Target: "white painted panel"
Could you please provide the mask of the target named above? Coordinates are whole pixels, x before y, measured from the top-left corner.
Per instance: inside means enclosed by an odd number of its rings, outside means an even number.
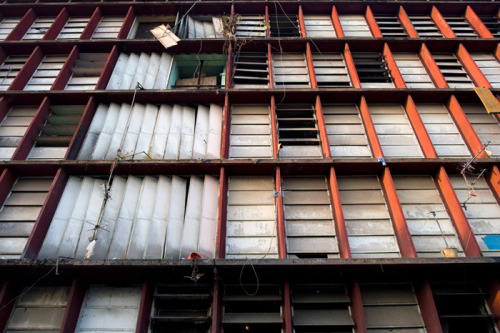
[[[172,182],[171,178],[164,176],[160,176],[158,181],[155,204],[153,211],[152,219],[149,231],[148,241],[146,243],[147,249],[145,253],[145,259],[162,258],[164,250],[166,238],[167,228],[171,199],[171,188]]]
[[[140,83],[142,86],[146,75],[146,73],[149,66],[150,59],[150,55],[143,52],[141,52],[138,62],[136,71],[131,83],[130,89],[134,89],[137,83]]]
[[[156,124],[155,132],[152,144],[150,156],[154,159],[161,159],[163,158],[167,143],[167,139],[170,127],[172,112],[172,106],[162,104],[159,109],[159,112]]]
[[[180,258],[187,258],[191,252],[198,252],[198,240],[200,236],[200,228],[203,193],[203,180],[196,176],[190,176],[189,188],[186,205],[186,211],[184,221],[184,226],[182,234]]]
[[[187,189],[187,183],[186,179],[176,176],[172,176],[172,193],[176,194],[170,197],[170,201],[167,230],[167,239],[164,258],[175,259],[179,259],[180,255],[181,237],[182,237],[185,209],[185,200]]]
[[[109,81],[106,89],[109,90],[116,90],[120,89],[123,74],[124,74],[128,61],[129,57],[130,56],[124,53],[120,53],[120,54],[116,63],[112,74]]]
[[[205,158],[207,149],[208,136],[209,124],[209,108],[203,105],[199,105],[197,111],[194,142],[193,145],[193,150],[192,159],[201,159]]]
[[[215,251],[216,232],[218,211],[217,213],[218,206],[219,188],[218,190],[219,183],[218,179],[212,176],[206,175],[204,179],[203,195],[201,215],[200,229],[199,231],[198,252],[203,258],[213,258]]]
[[[179,153],[179,159],[190,159],[192,156],[194,139],[195,119],[195,111],[193,108],[184,106],[182,114],[181,137],[181,141]]]
[[[145,109],[144,117],[142,123],[142,124],[135,149],[135,159],[143,159],[148,157],[142,152],[147,153],[150,157],[150,148],[152,143],[153,133],[154,133],[158,114],[158,107],[152,104],[147,103]]]
[[[156,53],[152,53],[150,57],[149,63],[145,74],[145,77],[140,81],[145,89],[153,89],[156,78],[160,65],[160,55]]]
[[[161,54],[159,70],[156,77],[155,83],[153,88],[156,89],[166,89],[168,79],[173,60],[172,56],[166,53]]]
[[[111,103],[108,109],[104,123],[91,156],[91,160],[99,160],[104,159],[106,155],[109,148],[114,131],[119,118],[120,110],[120,105],[113,103]],[[114,153],[116,157],[116,150]]]
[[[222,136],[222,107],[218,105],[214,104],[210,104],[209,119],[208,135],[207,150],[206,158],[211,159],[219,159],[220,157],[221,142]]]
[[[128,119],[131,115],[131,107],[129,104],[123,103],[120,108],[116,124],[114,128],[113,134],[111,138],[105,158],[106,159],[112,159],[116,158],[117,154],[119,153],[118,150],[120,147],[123,136],[126,130]]]
[[[105,104],[99,104],[96,110],[96,112],[93,118],[84,142],[77,158],[77,159],[82,160],[90,160],[98,141],[99,135],[102,132],[107,116],[109,106]]]
[[[126,130],[125,137],[121,151],[122,155],[126,156],[127,160],[133,158],[133,156],[141,128],[144,119],[145,111],[145,106],[141,104],[134,104],[133,109],[130,115],[130,122],[128,128],[124,129]]]
[[[173,108],[169,132],[168,135],[168,139],[164,156],[165,156],[165,159],[178,159],[179,155],[179,147],[181,143],[181,128],[183,112],[183,106],[175,104]]]
[[[136,82],[132,82],[139,63],[139,57],[140,56],[135,53],[131,53],[129,56],[126,66],[125,66],[123,74],[121,76],[121,80],[120,84],[119,89],[134,89]]]

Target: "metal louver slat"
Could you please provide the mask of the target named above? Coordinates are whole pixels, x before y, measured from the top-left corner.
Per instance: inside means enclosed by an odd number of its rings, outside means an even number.
[[[317,84],[319,88],[334,87],[348,87],[352,86],[351,82],[343,57],[341,53],[321,53],[323,54],[313,53],[312,57]]]
[[[445,19],[450,27],[453,31],[457,37],[478,37],[477,33],[475,31],[471,26],[468,21],[465,17],[450,17],[446,16]]]
[[[371,33],[365,18],[363,15],[339,15],[339,17],[343,32],[346,37],[372,37]]]
[[[236,37],[248,37],[257,38],[261,37],[262,38],[266,37],[266,30],[265,17],[259,15],[253,16],[241,15],[237,17],[235,33]]]
[[[270,37],[276,37],[280,38],[285,37],[301,37],[300,30],[299,20],[297,15],[285,15],[269,14],[270,26]]]
[[[94,90],[97,83],[109,53],[82,53],[78,55],[80,60],[76,60],[72,69],[72,75],[67,84],[65,90]]]
[[[492,86],[494,88],[500,88],[500,63],[497,58],[493,55],[489,53],[470,53],[474,61],[484,75]]]
[[[433,88],[435,87],[431,79],[421,61],[419,57],[416,53],[393,53],[394,60],[395,60],[399,70],[404,79],[405,83],[408,88]]]
[[[486,110],[482,104],[465,104],[464,102],[461,106],[474,130],[483,144],[489,142],[490,142],[487,149],[495,156],[500,156],[500,125],[494,114],[488,114]],[[477,152],[472,152],[473,156]]]
[[[363,53],[353,52],[352,55],[358,76],[361,82],[362,88],[394,88],[393,80],[391,76],[384,57],[381,53],[370,52],[368,53]]]
[[[70,17],[56,39],[61,40],[75,39],[79,39],[81,34],[85,28],[91,17]]]
[[[450,88],[473,88],[474,84],[458,59],[453,53],[433,53],[433,56],[436,63],[444,77],[447,83]]]
[[[37,17],[34,22],[25,34],[22,39],[23,40],[39,40],[43,38],[45,34],[51,26],[53,22],[55,19],[55,17]]]
[[[7,37],[17,25],[19,22],[21,18],[19,17],[4,17],[0,22],[0,40],[4,41]]]
[[[444,37],[437,27],[433,20],[430,16],[426,15],[421,16],[413,15],[409,15],[410,20],[416,31],[420,37],[427,38],[436,38]]]
[[[12,156],[16,148],[24,135],[36,112],[37,108],[35,107],[25,107],[15,106],[14,105],[0,124],[0,160],[9,160]]]
[[[234,64],[234,74],[233,76],[234,88],[269,88],[269,73],[268,62],[266,53],[241,52],[236,58]]]
[[[498,17],[496,16],[480,16],[480,18],[483,23],[488,29],[492,34],[495,37],[500,37],[500,22]]]
[[[328,38],[337,37],[335,30],[332,23],[331,17],[327,15],[304,15],[304,21],[307,37],[314,38]]]
[[[305,54],[273,54],[272,58],[273,68],[274,84],[276,88],[310,88],[310,81],[308,69]]]
[[[30,80],[26,85],[23,90],[29,91],[44,90],[50,90],[55,80],[63,66],[67,56],[51,55],[46,55],[42,60],[38,67],[32,76]]]
[[[407,35],[404,29],[396,16],[391,16],[375,15],[376,20],[383,37],[391,37],[395,38],[400,37],[406,37]]]
[[[94,32],[91,39],[112,39],[117,37],[120,30],[124,21],[125,17],[104,16],[99,23]]]

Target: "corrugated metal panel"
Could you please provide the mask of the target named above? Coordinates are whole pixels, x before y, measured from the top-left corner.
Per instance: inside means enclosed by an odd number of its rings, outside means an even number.
[[[69,17],[65,25],[56,39],[61,40],[75,39],[79,39],[82,33],[90,19],[90,17]]]
[[[242,332],[248,330],[247,327],[258,332],[280,332],[282,327],[282,311],[281,307],[282,301],[280,286],[275,284],[263,284],[251,285],[245,284],[244,289],[239,285],[225,285],[222,298],[223,306],[223,314],[222,323],[224,332]],[[251,292],[250,294],[247,289]]]
[[[4,17],[0,22],[0,40],[2,41],[6,39],[6,38],[18,24],[21,18],[19,17]]]
[[[457,37],[478,37],[478,34],[476,32],[469,23],[467,19],[464,17],[449,16],[445,16],[446,21]]]
[[[326,128],[328,136],[332,157],[337,158],[345,158],[372,157],[371,152],[357,105],[340,105],[342,104],[328,105],[326,104],[322,106]]]
[[[443,104],[419,104],[416,105],[419,113],[436,151],[436,152],[439,157],[469,157],[470,153],[452,118]]]
[[[334,258],[339,257],[339,252],[335,232],[335,223],[333,217],[327,183],[325,177],[307,178],[294,178],[289,177],[283,178],[282,189],[285,224],[287,240],[287,250],[288,258]]]
[[[29,160],[42,159],[63,159],[85,108],[84,104],[80,106],[76,105],[59,105],[50,107],[51,111],[44,125],[40,126],[40,134],[34,138],[35,142],[36,142],[27,159]]]
[[[79,333],[102,332],[110,332],[114,331],[135,333],[139,310],[141,295],[141,287],[120,287],[90,286],[85,295],[77,325],[75,332]]]
[[[65,90],[94,90],[108,57],[108,53],[79,53],[79,59],[75,61],[72,69],[72,75],[67,84]]]
[[[458,59],[453,53],[441,53],[433,52],[433,57],[440,70],[444,77],[447,83],[450,88],[473,88],[474,84]]]
[[[63,66],[66,60],[67,56],[53,55],[46,55],[42,60],[38,67],[32,76],[30,80],[26,85],[23,90],[29,91],[38,90],[50,90],[50,89]]]
[[[412,286],[406,283],[392,283],[387,285],[381,284],[361,284],[360,287],[367,329],[368,332],[401,332],[422,333],[426,332],[425,327],[415,295]]]
[[[226,248],[226,258],[277,258],[277,241],[276,218],[274,187],[274,179],[270,177],[229,177],[228,184],[227,231]]]
[[[51,26],[53,22],[55,19],[55,17],[37,17],[34,22],[25,34],[22,39],[23,40],[39,40],[43,38],[45,34]]]
[[[266,29],[265,16],[257,15],[253,16],[241,15],[237,21],[236,24],[235,37],[250,37],[255,38],[262,37],[262,38],[266,37]]]
[[[423,157],[419,144],[415,136],[411,125],[402,106],[398,104],[370,104],[369,107],[370,112],[378,137],[381,147],[386,158],[409,157]]]
[[[22,332],[59,332],[63,319],[67,304],[70,288],[68,287],[41,287],[37,286],[30,289],[26,288],[21,295],[22,295],[17,301],[6,327],[5,333]]]
[[[472,230],[484,256],[500,256],[500,250],[496,249],[489,249],[483,238],[489,235],[496,235],[500,234],[500,207],[484,179],[480,178],[476,183],[474,190],[477,195],[469,198],[469,188],[462,176],[457,175],[455,176],[450,175],[449,177],[459,201],[463,203],[468,200],[462,207],[465,214],[468,220]],[[471,182],[477,177],[470,174],[467,181]]]
[[[342,332],[350,332],[354,326],[350,311],[350,301],[345,286],[341,284],[317,285],[310,284],[306,285],[292,285],[291,290],[292,316],[294,330],[298,332],[323,331],[331,331],[339,332],[344,329]]]
[[[496,57],[489,53],[470,53],[475,62],[487,79],[493,88],[500,88],[500,64]]]
[[[351,87],[351,82],[343,57],[342,53],[321,53],[323,54],[313,53],[312,56],[316,80],[319,88],[334,87]]]
[[[273,158],[273,153],[271,131],[270,109],[268,105],[232,105],[229,158]]]
[[[428,176],[393,176],[393,179],[412,239],[419,257],[441,257],[440,251],[446,248],[456,248],[460,256],[464,255],[454,227],[433,181],[432,177]]]
[[[0,160],[10,160],[16,148],[20,142],[33,118],[37,110],[37,107],[28,107],[16,106],[11,108],[4,119],[0,124]]]
[[[285,15],[271,14],[270,16],[269,14],[270,34],[271,37],[301,37],[299,20],[297,15]]]
[[[410,20],[416,31],[420,37],[424,37],[435,38],[444,37],[439,30],[430,16],[426,15],[409,15]]]
[[[384,15],[375,15],[376,20],[379,28],[384,38],[385,37],[396,38],[407,37],[405,30],[399,21],[398,17],[394,16]]]
[[[494,115],[488,114],[483,105],[479,104],[461,104],[463,110],[477,135],[482,142],[485,143],[489,141],[490,143],[487,149],[492,152],[494,156],[500,156],[500,126]]]
[[[327,15],[304,15],[304,21],[307,37],[316,38],[328,38],[337,37],[335,30],[332,23],[331,17]]]
[[[190,16],[184,16],[180,24],[179,38],[184,39],[192,39],[199,38],[197,39],[210,38],[223,38],[223,25],[221,17],[213,16],[198,16],[194,17]]]
[[[11,55],[13,56],[8,56],[4,62],[0,67],[0,91],[4,91],[8,89],[8,88],[14,80],[21,69],[27,61],[29,56],[19,55]]]
[[[343,32],[346,37],[372,37],[370,30],[364,16],[362,15],[339,15],[339,17],[342,27]]]
[[[154,301],[153,310],[150,323],[150,331],[153,333],[170,332],[184,332],[197,333],[210,332],[211,317],[212,309],[212,286],[208,284],[181,284],[157,285],[154,295]]]
[[[234,88],[269,88],[269,73],[267,53],[247,52],[241,52],[235,60],[234,65],[235,66],[233,78]]]
[[[164,104],[159,106],[151,104],[134,104],[134,108],[131,113],[130,105],[124,104],[120,105],[113,103],[108,106],[104,104],[99,105],[80,153],[77,159],[99,160],[116,158],[123,136],[124,143],[119,154],[126,159],[220,159],[222,115],[222,107],[213,103],[209,106],[199,105],[196,110],[192,107],[177,105],[172,106]],[[128,129],[127,122],[129,117],[131,117]]]
[[[0,211],[0,258],[5,259],[19,259],[23,251],[45,199],[52,182],[52,178],[19,178],[14,185],[9,195]]]
[[[272,56],[274,84],[275,88],[310,88],[310,81],[308,69],[305,54],[272,54]]]
[[[400,255],[398,246],[389,214],[381,188],[378,177],[341,177],[337,179],[348,236],[351,252],[353,258],[368,257],[399,257]]]
[[[203,177],[192,176],[189,178],[161,176],[157,178],[149,176],[142,178],[135,176],[124,177],[115,176],[110,193],[111,198],[106,205],[94,252],[93,258],[98,259],[140,259],[187,258],[191,252],[198,252],[205,258],[213,258],[215,245],[215,233],[217,214],[218,178],[207,175]],[[53,258],[57,256],[65,256],[83,258],[98,219],[104,196],[103,187],[105,180],[88,177],[82,178],[71,176],[60,201],[39,256],[43,258]]]
[[[317,158],[323,156],[315,112],[313,105],[307,104],[278,104],[276,107],[278,133],[278,139],[280,144],[279,153],[279,158]]]
[[[116,64],[106,89],[109,90],[125,90],[134,89],[139,82],[145,89],[166,89],[167,82],[173,57],[165,53],[156,53],[148,54],[143,52],[139,54],[133,53],[129,54],[125,53],[121,53]]]
[[[360,80],[362,88],[394,88],[394,85],[390,70],[388,69],[385,57],[381,52],[353,52],[352,56],[355,64],[356,70]]]
[[[123,23],[125,17],[119,16],[104,16],[99,23],[95,30],[93,34],[92,39],[113,39],[117,37]]]
[[[422,63],[419,57],[416,53],[392,53],[395,60],[399,70],[408,88],[433,88],[435,87],[432,81]]]

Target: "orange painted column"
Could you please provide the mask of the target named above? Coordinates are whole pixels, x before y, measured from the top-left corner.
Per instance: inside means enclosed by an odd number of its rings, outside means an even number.
[[[226,249],[226,238],[227,216],[227,200],[228,182],[228,178],[224,166],[220,170],[219,184],[218,203],[218,213],[217,224],[216,241],[215,258],[224,258]]]
[[[470,6],[467,6],[465,13],[465,17],[481,38],[495,38],[477,15]]]
[[[367,22],[373,37],[378,38],[379,38],[383,37],[375,18],[371,10],[370,6],[367,6],[365,16]]]
[[[279,145],[278,134],[279,136],[277,125],[276,106],[275,101],[275,97],[271,95],[271,126],[272,132],[273,154],[273,158],[278,160],[279,156]]]
[[[345,37],[341,24],[338,13],[335,6],[332,6],[332,11],[331,16],[332,22],[336,32],[337,37],[340,38],[341,38]]]
[[[272,53],[271,46],[272,45],[268,44],[268,61],[269,67],[268,65],[269,75],[269,86],[272,90],[274,87],[273,68]]]
[[[284,282],[283,291],[283,322],[284,328],[283,332],[286,333],[293,333],[292,314],[290,290],[290,284],[289,280],[285,280]]]
[[[363,333],[367,332],[366,321],[364,312],[362,299],[360,287],[358,281],[354,281],[354,282],[350,291],[351,308],[352,316],[355,326],[355,333]]]
[[[500,172],[499,168],[495,165],[493,166],[492,166],[486,177],[485,177],[489,186],[497,201],[498,202],[500,203]]]
[[[333,209],[334,218],[335,222],[336,236],[338,244],[339,252],[341,258],[351,258],[351,253],[349,243],[342,206],[340,198],[339,190],[335,171],[333,167],[331,167],[329,177],[329,187],[330,197]]]
[[[435,6],[433,6],[431,12],[431,17],[434,21],[438,28],[441,32],[445,38],[456,38],[455,34],[444,18],[439,11]]]
[[[409,95],[406,101],[405,106],[406,112],[416,136],[419,143],[426,158],[437,158],[437,155],[431,140],[427,132],[424,124],[421,119],[416,106],[411,96]]]
[[[276,199],[277,213],[277,228],[278,250],[278,254],[280,259],[286,259],[287,257],[286,238],[285,225],[283,203],[283,198],[281,190],[282,188],[282,183],[280,167],[276,167],[275,193],[277,193]]]
[[[221,159],[227,159],[229,154],[229,150],[230,144],[229,140],[230,136],[231,116],[229,98],[228,94],[226,93],[225,97],[225,101],[224,105],[223,114],[222,134],[221,151],[220,153]]]
[[[500,44],[497,44],[497,47],[495,49],[494,53],[493,53],[495,57],[499,62],[500,60]]]
[[[350,51],[348,44],[346,42],[344,52],[344,58],[348,72],[354,88],[361,88],[361,83],[358,75],[356,69],[355,64]]]
[[[465,254],[470,257],[477,257],[481,256],[481,251],[464,213],[444,167],[441,166],[434,179],[441,197],[448,213],[454,225],[457,232],[457,235],[460,241]]]
[[[135,20],[136,16],[132,6],[130,6],[128,11],[125,17],[124,21],[120,30],[117,36],[117,39],[126,39]]]
[[[359,110],[360,108],[360,113],[370,146],[374,158],[382,158],[384,157],[383,153],[373,122],[371,118],[366,100],[364,96],[361,97],[360,105]]]
[[[320,97],[319,94],[316,98],[315,108],[316,112],[316,116],[318,124],[323,155],[324,158],[331,158],[331,154],[329,142],[324,117]]]
[[[418,303],[420,310],[425,326],[427,333],[442,333],[442,330],[440,322],[439,317],[435,304],[429,281],[425,281],[421,285],[416,292]]]
[[[311,49],[310,44],[311,43],[307,42],[306,47],[306,56],[309,74],[311,82],[311,88],[315,89],[318,88],[315,73],[314,66],[312,58],[312,53]]]
[[[232,45],[233,44],[229,43],[227,53],[226,72],[226,80],[224,84],[226,89],[231,88],[232,84],[233,68],[233,62]]]
[[[466,71],[474,82],[476,86],[481,87],[492,88],[491,84],[488,81],[482,72],[476,64],[471,56],[462,43],[460,43],[457,50],[456,54],[458,59],[459,59],[463,66]]]
[[[452,95],[447,103],[447,107],[465,142],[470,151],[473,156],[477,154],[483,146],[483,144],[475,132],[465,114],[458,101],[454,95]],[[483,151],[477,158],[487,158],[487,154]]]
[[[402,257],[417,257],[417,253],[411,237],[401,205],[397,193],[391,174],[388,167],[385,167],[380,179],[385,199],[388,206],[391,219]]]
[[[265,16],[266,30],[266,37],[270,37],[270,27],[269,10],[267,5],[265,8]]]
[[[401,5],[399,11],[398,16],[400,21],[407,33],[410,38],[417,38],[419,37],[405,10],[404,9]]]
[[[305,24],[303,14],[302,6],[300,4],[299,6],[299,13],[298,15],[300,28],[301,32],[301,36],[305,38],[306,37],[307,37],[305,26]]]
[[[419,55],[422,60],[423,64],[431,78],[434,84],[438,88],[449,88],[447,83],[439,68],[425,44],[422,44],[421,51],[420,49]]]
[[[401,74],[394,59],[389,47],[387,43],[384,44],[383,52],[387,65],[388,69],[389,69],[394,80],[395,86],[397,88],[407,88],[407,87]]]
[[[500,284],[499,280],[495,280],[492,284],[490,288],[488,293],[489,295],[487,302],[491,312],[494,318],[496,326],[500,331]]]
[[[153,299],[154,289],[153,284],[145,280],[142,287],[141,298],[138,317],[136,328],[136,333],[146,333],[148,332],[151,315]]]

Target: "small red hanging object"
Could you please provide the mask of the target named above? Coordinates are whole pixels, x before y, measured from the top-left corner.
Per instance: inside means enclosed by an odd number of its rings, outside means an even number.
[[[192,252],[188,257],[188,259],[202,259],[200,255],[198,253],[194,252]]]

